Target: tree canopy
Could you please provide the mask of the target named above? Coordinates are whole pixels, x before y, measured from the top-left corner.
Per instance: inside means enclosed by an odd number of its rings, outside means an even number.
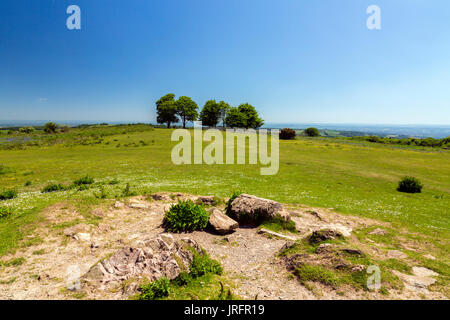
[[[226,122],[227,126],[231,127],[244,128],[248,129],[251,128],[258,128],[262,126],[264,122],[259,116],[255,108],[251,104],[245,103],[240,105],[236,108],[229,108],[226,118]]]
[[[175,101],[175,95],[171,93],[162,97],[156,102],[157,116],[157,123],[167,123],[167,127],[170,128],[170,124],[178,122],[177,113],[177,107]]]
[[[200,119],[204,125],[212,127],[216,127],[220,117],[220,111],[219,104],[214,100],[208,100],[205,104],[200,114]]]
[[[175,103],[176,105],[177,113],[180,117],[183,123],[183,128],[187,127],[186,126],[186,121],[193,121],[197,120],[198,116],[198,110],[197,112],[198,107],[196,103],[189,97],[185,96],[182,96],[178,98],[178,99]]]

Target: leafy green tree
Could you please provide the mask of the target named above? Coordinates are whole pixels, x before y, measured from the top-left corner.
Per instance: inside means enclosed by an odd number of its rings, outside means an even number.
[[[244,128],[245,127],[246,129],[251,128],[257,128],[261,127],[264,123],[264,122],[259,116],[255,108],[251,105],[247,103],[245,103],[238,106],[238,108],[239,112],[243,114],[246,120]]]
[[[186,126],[186,121],[193,121],[197,120],[198,116],[198,107],[196,103],[189,97],[185,96],[181,96],[176,102],[177,112],[180,117],[182,120],[184,129]]]
[[[44,132],[49,133],[56,133],[58,126],[56,123],[52,122],[49,122],[45,124],[44,128]]]
[[[237,128],[242,128],[246,127],[246,123],[247,123],[245,115],[241,112],[239,110],[237,107],[230,107],[227,113],[226,120],[226,124],[228,127]]]
[[[170,93],[162,97],[156,102],[157,116],[157,123],[167,123],[167,127],[170,128],[171,123],[178,123],[177,112],[178,114],[177,107],[175,100],[175,95]]]
[[[206,125],[210,127],[216,127],[220,117],[220,113],[219,104],[214,100],[208,100],[205,104],[200,114],[200,120],[202,121],[203,125]]]
[[[222,123],[223,128],[225,129],[226,123],[226,117],[227,113],[230,108],[230,105],[227,103],[223,101],[220,101],[218,104],[219,114],[219,118]]]
[[[320,136],[319,135],[319,130],[317,128],[311,127],[306,129],[305,128],[304,132],[307,136],[312,137]]]

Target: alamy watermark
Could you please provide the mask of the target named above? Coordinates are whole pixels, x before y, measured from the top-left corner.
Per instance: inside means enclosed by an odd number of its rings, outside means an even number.
[[[188,164],[205,164],[209,165],[216,164],[247,164],[255,165],[259,164],[266,167],[260,168],[260,175],[276,175],[279,169],[279,129],[273,129],[272,130],[262,129],[257,130],[251,129],[226,129],[224,133],[220,130],[216,129],[211,129],[203,130],[201,122],[194,122],[193,138],[189,129],[177,129],[172,132],[171,141],[181,141],[172,149],[171,156],[172,161],[175,165]],[[247,150],[247,140],[248,142],[248,163],[246,158]],[[270,136],[270,155],[268,151],[269,145],[268,140]],[[208,143],[203,149],[203,142]]]

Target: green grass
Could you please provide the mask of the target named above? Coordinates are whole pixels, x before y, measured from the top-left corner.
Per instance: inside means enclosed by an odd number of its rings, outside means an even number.
[[[14,219],[1,219],[0,224],[0,255],[5,253],[5,249],[16,244],[20,235],[9,234],[13,227],[20,229],[38,217],[34,210],[38,211],[46,205],[62,200],[94,197],[100,191],[92,188],[80,191],[70,190],[41,194],[37,193],[48,184],[69,185],[76,179],[87,174],[97,182],[104,183],[108,196],[122,195],[128,183],[130,191],[137,194],[160,191],[181,192],[229,197],[236,190],[287,203],[333,208],[338,212],[389,221],[397,228],[403,227],[429,235],[436,239],[448,241],[450,233],[450,152],[446,150],[421,149],[329,138],[309,138],[301,137],[292,141],[280,141],[280,169],[276,176],[260,176],[260,165],[174,165],[171,160],[171,149],[177,142],[170,142],[171,130],[151,128],[147,126],[126,126],[117,128],[109,126],[86,129],[72,129],[69,133],[54,135],[47,138],[36,133],[36,139],[49,139],[53,142],[0,150],[0,163],[3,169],[0,176],[2,188],[18,190],[18,198],[4,201],[8,206],[12,206],[19,215]],[[396,191],[397,183],[404,176],[413,176],[421,180],[424,186],[421,194],[406,194]],[[34,184],[25,187],[24,183],[31,180]],[[107,184],[116,179],[118,184]]]

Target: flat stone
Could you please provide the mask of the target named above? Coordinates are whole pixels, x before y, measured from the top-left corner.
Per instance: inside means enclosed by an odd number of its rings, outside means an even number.
[[[266,228],[262,228],[257,232],[260,234],[266,234],[277,237],[290,241],[295,241],[298,240],[294,237],[289,236],[282,234],[270,230],[264,229]]]
[[[229,217],[220,210],[216,208],[212,208],[210,211],[210,215],[209,222],[210,226],[217,232],[222,235],[230,233],[234,231],[239,225],[236,221]]]
[[[436,260],[436,259],[433,255],[429,254],[424,255],[425,258],[432,260]]]
[[[121,201],[116,201],[114,204],[114,208],[118,208],[116,209],[124,207],[124,203],[120,202]]]
[[[276,217],[277,215],[288,221],[290,220],[290,214],[284,210],[282,205],[275,201],[254,196],[247,194],[240,194],[230,205],[230,216],[241,224],[256,224],[264,220],[267,220]]]
[[[129,204],[130,209],[131,208],[138,209],[145,209],[149,208],[148,204],[142,203],[133,203]]]
[[[388,258],[399,258],[403,259],[409,257],[406,254],[398,250],[389,250],[387,253]]]
[[[392,272],[405,282],[405,287],[410,290],[415,291],[421,291],[425,289],[429,286],[435,283],[436,281],[435,279],[430,277],[424,276],[410,275],[404,274],[396,270],[392,270]]]
[[[439,274],[435,272],[434,271],[424,267],[413,267],[412,270],[413,274],[417,276],[425,277],[438,276]]]
[[[74,239],[80,241],[86,242],[90,242],[91,240],[91,234],[87,233],[76,233],[78,234],[74,235]]]
[[[200,196],[196,199],[206,205],[214,205],[215,203],[215,201],[214,196]]]

